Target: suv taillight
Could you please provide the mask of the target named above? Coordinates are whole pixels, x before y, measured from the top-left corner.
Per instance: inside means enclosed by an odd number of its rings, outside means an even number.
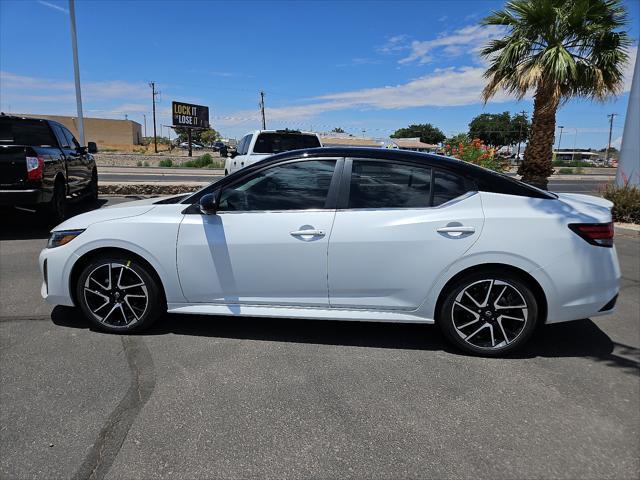
[[[28,181],[41,180],[43,177],[44,159],[41,157],[32,157],[26,156],[27,178]]]
[[[589,243],[593,245],[607,247],[613,247],[614,229],[613,222],[608,223],[580,223],[568,224],[569,228]]]

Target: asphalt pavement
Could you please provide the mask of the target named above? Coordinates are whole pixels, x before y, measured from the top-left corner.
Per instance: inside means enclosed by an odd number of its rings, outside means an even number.
[[[618,229],[615,238],[624,280],[616,314],[541,328],[524,351],[505,359],[473,358],[452,350],[433,326],[167,315],[148,332],[128,337],[94,332],[74,309],[47,306],[40,300],[37,255],[46,242],[47,229],[37,225],[28,213],[4,213],[0,244],[0,478],[94,478],[98,479],[211,478],[638,478],[640,474],[640,238],[637,233]],[[106,204],[126,200],[110,197]]]

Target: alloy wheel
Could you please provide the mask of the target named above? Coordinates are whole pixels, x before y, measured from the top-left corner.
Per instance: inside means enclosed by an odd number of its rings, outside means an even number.
[[[147,286],[139,274],[130,267],[131,261],[126,263],[112,262],[100,265],[93,269],[86,278],[83,288],[85,302],[92,315],[101,323],[113,327],[129,327],[140,321],[149,307],[149,295]]]
[[[522,334],[528,321],[528,312],[529,308],[523,295],[515,286],[502,280],[492,279],[483,279],[470,284],[461,290],[456,297],[451,308],[451,316],[456,333],[467,343],[477,348],[492,350],[502,348],[512,343]]]

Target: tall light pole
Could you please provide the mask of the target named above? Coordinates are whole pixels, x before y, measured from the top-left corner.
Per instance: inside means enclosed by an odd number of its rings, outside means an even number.
[[[147,127],[146,114],[143,114],[144,124],[144,136],[147,137]]]
[[[76,24],[75,13],[74,0],[69,0],[69,8],[71,32],[72,49],[74,66],[74,74],[76,97],[78,121],[78,131],[80,138],[80,142],[82,146],[86,146],[85,139],[82,104],[80,78],[79,69],[77,42]]]

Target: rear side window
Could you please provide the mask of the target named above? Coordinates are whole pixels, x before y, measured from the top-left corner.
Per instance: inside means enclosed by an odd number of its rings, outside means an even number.
[[[0,144],[9,144],[35,146],[57,146],[57,143],[47,123],[42,121],[28,119],[4,118],[0,118]]]
[[[69,148],[70,144],[69,146],[68,140],[63,131],[62,128],[56,125],[53,125],[52,127],[61,147],[64,148]]]
[[[350,184],[348,208],[421,208],[430,206],[431,168],[407,165],[397,163],[354,160]]]
[[[335,166],[335,160],[314,160],[289,163],[268,168],[243,179],[236,184],[224,189],[221,194],[219,204],[219,211],[295,210],[316,209],[324,208]]]
[[[65,128],[64,128],[62,129],[67,139],[69,147],[72,148],[79,148],[80,146],[79,144],[71,132]]]
[[[464,178],[449,172],[436,170],[434,173],[434,185],[433,206],[438,206],[460,196],[468,192]]]
[[[270,132],[272,133],[260,133],[257,138],[253,151],[254,153],[265,154],[273,154],[293,150],[309,148],[316,148],[321,146],[317,136],[304,134],[286,133]]]

